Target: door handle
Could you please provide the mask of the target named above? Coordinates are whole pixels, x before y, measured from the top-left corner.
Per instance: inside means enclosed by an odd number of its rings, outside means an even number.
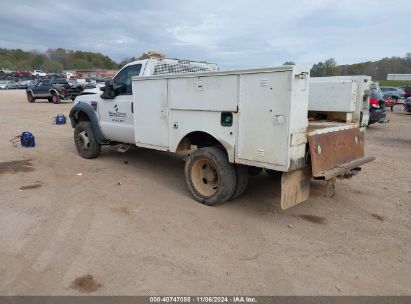
[[[131,102],[131,112],[134,113],[134,109],[133,102]]]

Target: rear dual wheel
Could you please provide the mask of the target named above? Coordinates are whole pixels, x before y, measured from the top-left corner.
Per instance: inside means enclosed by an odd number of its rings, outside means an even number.
[[[247,167],[243,166],[236,166],[230,163],[225,152],[218,148],[214,147],[205,147],[197,150],[190,154],[186,161],[185,168],[185,172],[186,182],[189,189],[194,198],[201,203],[208,206],[214,206],[225,202],[230,199],[233,199],[241,195],[246,189],[248,182],[248,176]]]

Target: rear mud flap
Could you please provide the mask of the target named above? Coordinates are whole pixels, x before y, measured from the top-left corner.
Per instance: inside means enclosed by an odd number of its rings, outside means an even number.
[[[281,179],[281,208],[286,209],[291,207],[299,203],[306,201],[309,197],[310,189],[311,172],[308,168],[304,168],[295,171],[289,172],[284,172]]]

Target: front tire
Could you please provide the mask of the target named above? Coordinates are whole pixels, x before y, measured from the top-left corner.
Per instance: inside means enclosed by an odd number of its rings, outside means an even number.
[[[197,150],[190,154],[186,161],[185,170],[186,183],[191,193],[196,200],[201,203],[208,206],[214,206],[223,203],[232,197],[236,188],[236,172],[233,164],[229,163],[228,158],[225,152],[215,147],[205,147]]]
[[[35,99],[32,93],[30,92],[28,92],[27,95],[27,99],[29,103],[34,103],[35,101]]]
[[[97,141],[89,121],[80,121],[76,126],[74,132],[74,140],[76,148],[81,157],[88,159],[96,158],[100,154],[101,150],[101,145]]]

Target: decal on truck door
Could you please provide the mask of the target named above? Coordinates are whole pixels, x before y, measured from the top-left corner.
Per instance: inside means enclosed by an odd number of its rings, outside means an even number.
[[[116,103],[114,106],[114,112],[110,110],[109,111],[109,115],[110,119],[114,122],[125,122],[126,120],[126,113],[122,112],[119,112],[118,106]]]

